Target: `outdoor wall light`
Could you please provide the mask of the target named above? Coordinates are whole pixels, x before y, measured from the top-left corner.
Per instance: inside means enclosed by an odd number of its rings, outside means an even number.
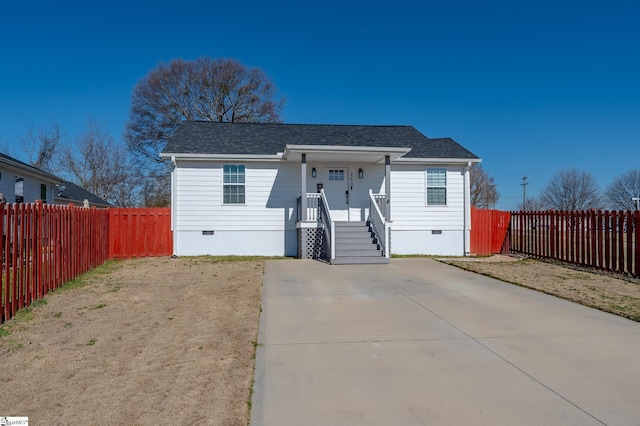
[[[361,180],[364,177],[364,173],[362,168],[360,168],[359,171],[358,175]]]
[[[316,168],[314,168],[316,167],[312,168],[312,170],[311,174],[313,178],[316,178],[317,174]]]

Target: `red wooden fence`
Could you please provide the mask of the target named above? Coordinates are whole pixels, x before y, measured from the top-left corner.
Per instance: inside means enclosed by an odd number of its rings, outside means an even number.
[[[16,312],[81,274],[104,263],[107,259],[172,255],[172,243],[169,208],[139,209],[89,209],[72,206],[48,205],[38,202],[34,204],[0,204],[0,227],[2,231],[1,251],[0,324],[13,317]]]
[[[13,317],[18,310],[29,305],[33,301],[42,297],[48,292],[59,287],[64,283],[101,264],[107,259],[108,223],[108,214],[106,210],[76,208],[72,206],[61,206],[47,205],[39,202],[35,204],[0,204],[0,221],[2,229],[2,251],[1,323]]]
[[[471,220],[470,249],[471,253],[477,255],[490,255],[496,253],[509,253],[509,235],[510,213],[496,210],[478,209],[471,206]]]
[[[171,218],[170,208],[118,208],[109,210],[109,228],[110,232],[109,245],[109,259],[122,259],[138,257],[169,256],[173,254],[172,247]]]
[[[511,251],[536,257],[553,259],[620,273],[625,273],[635,276],[640,276],[640,212],[624,211],[592,211],[559,212],[553,211],[529,212],[512,212],[511,243]]]

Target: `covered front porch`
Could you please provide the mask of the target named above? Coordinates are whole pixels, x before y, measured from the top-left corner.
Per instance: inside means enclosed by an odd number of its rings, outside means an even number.
[[[333,264],[356,263],[388,263],[390,257],[391,203],[391,161],[408,153],[409,148],[398,148],[288,145],[283,157],[284,161],[295,161],[300,163],[300,194],[297,198],[297,217],[298,257],[323,260]]]

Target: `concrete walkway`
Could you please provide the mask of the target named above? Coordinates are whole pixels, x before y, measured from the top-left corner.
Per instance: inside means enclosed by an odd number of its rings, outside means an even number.
[[[429,259],[393,259],[389,265],[362,265],[332,266],[309,260],[268,261],[266,266],[251,418],[251,425],[634,425],[640,425],[640,324],[544,294],[457,269]]]

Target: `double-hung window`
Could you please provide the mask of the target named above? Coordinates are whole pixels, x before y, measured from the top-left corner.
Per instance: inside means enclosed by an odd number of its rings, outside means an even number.
[[[446,206],[447,202],[446,173],[446,169],[442,168],[428,168],[426,173],[427,201],[427,205],[435,205]]]
[[[245,165],[223,165],[223,204],[245,204]]]

